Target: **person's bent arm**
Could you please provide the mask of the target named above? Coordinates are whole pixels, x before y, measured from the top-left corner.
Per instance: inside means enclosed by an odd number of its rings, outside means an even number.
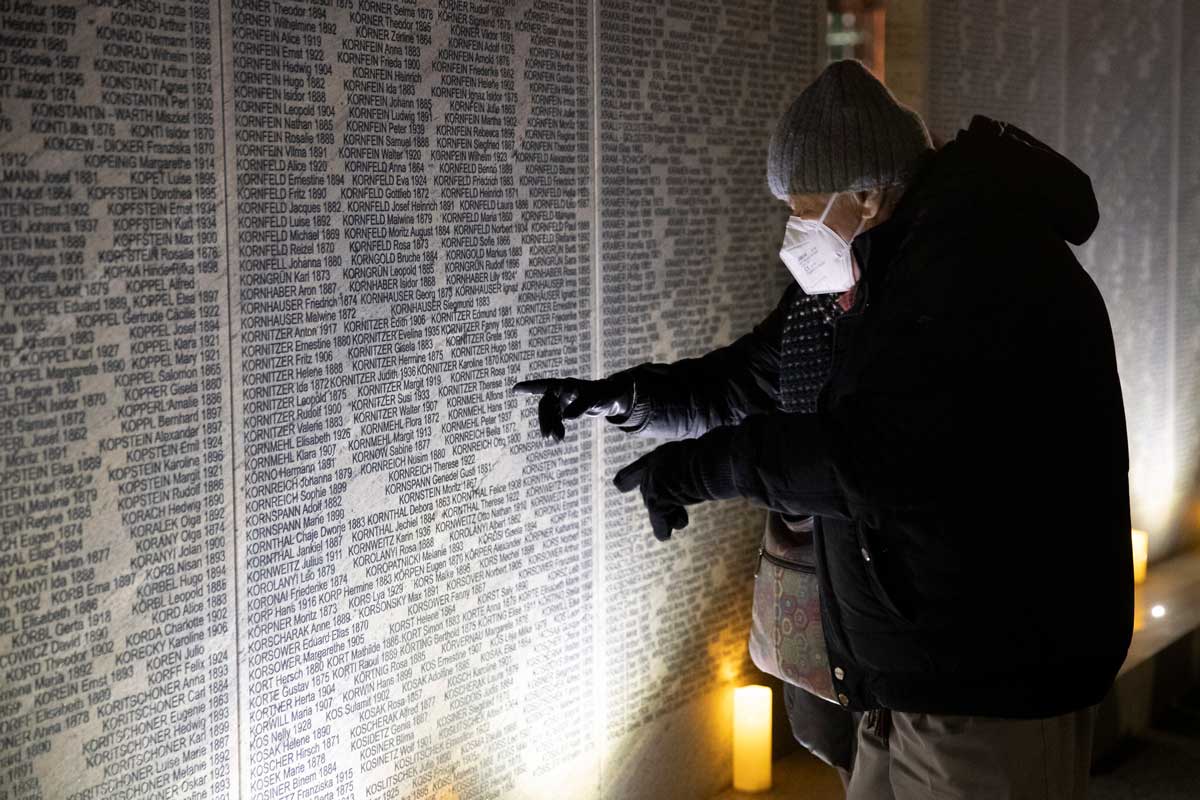
[[[621,492],[640,488],[656,537],[666,539],[689,523],[685,506],[706,501],[744,497],[763,507],[790,515],[854,519],[877,525],[882,517],[897,512],[927,509],[939,489],[927,462],[932,454],[920,455],[899,417],[901,412],[891,413],[897,398],[876,394],[846,415],[777,413],[750,416],[736,426],[717,427],[697,439],[665,443],[618,471],[613,483]],[[925,422],[917,422],[942,442],[944,438]],[[943,408],[935,397],[931,405],[937,410]]]
[[[745,497],[769,509],[796,516],[818,515],[842,518],[851,517],[850,499],[833,464],[829,433],[818,415],[776,413],[751,416],[738,425],[714,428],[697,439],[665,443],[618,471],[613,482],[622,493],[639,487],[657,539],[668,540],[672,530],[686,527],[689,518],[683,506],[707,501]]]

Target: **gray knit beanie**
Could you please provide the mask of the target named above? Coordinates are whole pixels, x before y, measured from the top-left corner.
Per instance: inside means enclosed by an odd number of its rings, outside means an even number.
[[[905,182],[919,155],[933,146],[927,129],[919,114],[898,102],[891,92],[858,60],[834,61],[797,97],[779,121],[769,143],[767,169],[769,189],[778,198],[787,201],[790,195],[862,190]]]

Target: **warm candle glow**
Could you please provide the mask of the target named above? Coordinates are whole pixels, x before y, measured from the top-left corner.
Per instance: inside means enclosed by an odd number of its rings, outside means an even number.
[[[1147,574],[1148,552],[1148,534],[1144,531],[1132,529],[1133,566],[1134,580],[1135,584],[1140,584],[1144,582]]]
[[[758,685],[751,685],[736,688],[734,692],[733,757],[733,786],[735,790],[749,792],[769,790],[771,786],[771,758],[772,744],[771,733],[772,691],[770,687]]]
[[[1151,616],[1155,618],[1161,618],[1165,615],[1166,611],[1165,607],[1161,605],[1154,605],[1151,610]]]

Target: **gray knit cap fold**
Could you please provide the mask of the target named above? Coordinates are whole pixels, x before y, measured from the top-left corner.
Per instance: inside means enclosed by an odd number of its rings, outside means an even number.
[[[834,61],[797,97],[779,121],[769,143],[767,173],[770,191],[785,202],[789,195],[863,190],[902,182],[908,178],[918,156],[932,145],[928,130],[918,113],[898,102],[892,93],[858,60]]]

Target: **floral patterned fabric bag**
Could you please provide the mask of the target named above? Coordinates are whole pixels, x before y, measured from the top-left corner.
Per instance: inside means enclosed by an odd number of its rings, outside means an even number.
[[[821,622],[819,589],[816,572],[811,517],[790,525],[776,512],[770,512],[759,555],[758,569],[756,573],[749,649],[752,660],[759,669],[833,703],[837,704]]]

